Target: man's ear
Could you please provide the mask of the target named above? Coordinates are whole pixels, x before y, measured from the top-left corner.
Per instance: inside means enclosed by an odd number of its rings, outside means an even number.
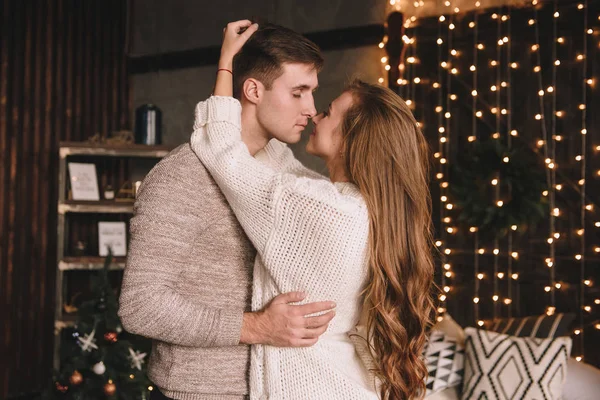
[[[264,85],[259,81],[253,78],[249,78],[244,81],[242,89],[242,93],[245,98],[251,103],[256,104],[260,101],[264,92]]]

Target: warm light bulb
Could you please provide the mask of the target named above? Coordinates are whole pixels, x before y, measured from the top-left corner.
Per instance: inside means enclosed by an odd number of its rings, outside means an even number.
[[[497,185],[498,183],[498,179],[494,178],[496,179],[494,179],[491,181],[492,185]]]
[[[511,255],[514,259],[518,259],[518,252],[512,252]]]
[[[484,325],[484,321],[480,320],[479,319],[478,324],[479,326],[483,326]]]
[[[551,291],[551,287],[549,286],[547,286],[543,289],[547,292],[550,292]]]
[[[473,301],[475,304],[479,303],[479,299],[480,301],[479,297],[475,297],[474,296]]]
[[[591,281],[589,280],[585,280],[583,281],[584,285],[589,286],[591,285]]]
[[[476,71],[476,69],[475,65],[471,65],[470,67],[470,71]]]
[[[443,288],[444,292],[448,293],[451,289],[449,286],[446,286]]]
[[[515,231],[517,230],[517,225],[512,225],[511,228],[514,232]]]
[[[494,249],[493,252],[494,255],[498,255],[499,253],[499,249]]]
[[[481,280],[484,278],[484,274],[480,273],[477,275],[477,277],[480,281]]]
[[[473,95],[471,96],[475,96],[473,97],[477,96],[478,92],[477,94],[477,90],[472,90],[471,94]]]
[[[507,297],[504,301],[504,302],[506,305],[510,305],[512,302],[512,300],[508,298]]]
[[[513,280],[517,280],[518,279],[518,275],[517,273],[513,273],[515,274],[511,274],[513,275],[511,276]]]
[[[478,253],[480,254],[484,254],[485,253],[485,249],[481,248],[482,249],[478,249]]]
[[[499,279],[503,279],[504,277],[504,273],[500,272],[497,274],[497,275]]]
[[[386,63],[387,61],[387,57],[382,57],[381,59],[381,63]]]
[[[493,295],[492,298],[494,302],[497,302],[499,298],[499,296],[497,295]]]

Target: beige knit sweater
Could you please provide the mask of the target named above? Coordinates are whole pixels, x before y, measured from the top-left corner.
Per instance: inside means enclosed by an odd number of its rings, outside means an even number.
[[[181,400],[243,399],[248,393],[249,346],[239,345],[243,312],[250,310],[251,272],[256,253],[215,182],[190,148],[190,144],[184,144],[173,151],[156,165],[141,185],[130,226],[129,252],[121,291],[119,315],[126,330],[154,339],[149,364],[149,377],[166,396]],[[256,157],[265,162],[276,162],[278,149],[288,149],[283,144],[273,147],[269,144],[263,153]]]

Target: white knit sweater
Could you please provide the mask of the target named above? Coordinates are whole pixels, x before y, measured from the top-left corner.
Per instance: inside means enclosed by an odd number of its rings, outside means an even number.
[[[327,331],[312,348],[280,348],[263,345],[252,346],[250,373],[250,399],[352,400],[377,399],[367,371],[348,335],[358,324],[362,307],[360,293],[365,283],[367,268],[369,222],[366,206],[357,188],[350,183],[334,183],[303,167],[287,148],[277,165],[277,170],[268,167],[251,156],[241,138],[241,105],[235,98],[214,96],[196,106],[196,119],[191,140],[192,148],[216,181],[258,253],[254,268],[252,310],[260,310],[278,294],[293,291],[306,291],[306,302],[333,301],[337,303],[336,315]]]

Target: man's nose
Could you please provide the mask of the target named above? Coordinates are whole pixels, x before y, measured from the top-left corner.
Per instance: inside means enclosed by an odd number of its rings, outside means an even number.
[[[313,118],[317,113],[314,103],[314,98],[313,100],[312,95],[308,105],[303,114],[309,117],[309,118]]]

